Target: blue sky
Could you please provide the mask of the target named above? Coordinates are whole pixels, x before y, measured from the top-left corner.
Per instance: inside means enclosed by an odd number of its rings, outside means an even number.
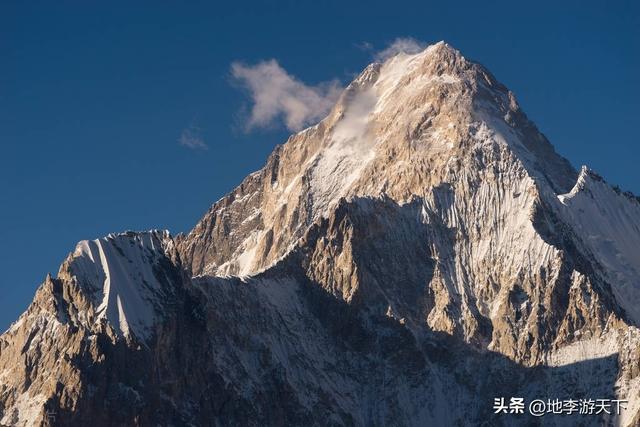
[[[232,63],[251,65],[274,58],[285,73],[312,87],[331,80],[344,85],[371,61],[372,55],[398,37],[411,37],[429,43],[444,40],[487,67],[515,93],[525,111],[575,167],[586,163],[611,182],[640,195],[640,151],[637,134],[640,92],[640,10],[636,2],[556,2],[409,2],[398,0],[390,2],[301,1],[265,2],[125,2],[1,2],[0,16],[0,329],[4,329],[25,309],[47,272],[54,272],[79,240],[98,237],[114,231],[168,228],[174,233],[188,231],[213,202],[239,183],[246,174],[260,168],[275,144],[283,142],[289,133],[284,122],[271,120],[246,130],[251,108],[246,91],[232,73]]]

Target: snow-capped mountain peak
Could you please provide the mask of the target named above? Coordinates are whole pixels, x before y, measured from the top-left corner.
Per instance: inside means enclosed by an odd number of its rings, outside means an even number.
[[[295,244],[309,224],[331,212],[342,198],[387,196],[403,204],[416,196],[424,197],[431,187],[462,179],[465,175],[483,173],[488,158],[502,151],[510,165],[519,167],[550,193],[565,193],[574,185],[578,173],[553,148],[521,111],[513,95],[482,66],[467,60],[448,44],[441,42],[415,54],[398,54],[381,63],[371,64],[348,86],[329,115],[319,123],[292,136],[283,146],[276,148],[265,168],[252,175],[231,194],[217,203],[181,246],[194,255],[193,273],[239,274],[246,275],[260,271],[285,255]],[[208,236],[215,221],[228,221],[249,230],[241,242],[237,236],[229,235],[222,257],[205,248],[213,241]],[[210,215],[227,215],[224,219]]]
[[[190,233],[173,238],[166,232],[124,233],[79,243],[55,277],[47,276],[28,310],[0,339],[0,425],[50,425],[49,409],[63,425],[318,425],[530,425],[539,421],[525,416],[507,418],[490,410],[493,397],[627,399],[630,405],[619,414],[544,418],[551,425],[616,423],[630,427],[640,421],[640,310],[640,204],[634,196],[620,192],[587,168],[576,171],[524,115],[514,96],[485,69],[442,41],[416,54],[402,53],[368,67],[348,86],[326,118],[277,146],[263,167],[212,206]]]

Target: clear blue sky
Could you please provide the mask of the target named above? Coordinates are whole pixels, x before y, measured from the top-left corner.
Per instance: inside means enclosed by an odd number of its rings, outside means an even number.
[[[366,42],[379,49],[400,35],[431,42],[446,40],[469,58],[481,62],[515,93],[524,109],[558,149],[575,165],[587,164],[620,187],[640,193],[640,152],[638,134],[640,87],[640,8],[632,1],[481,2],[409,1],[324,2],[315,0],[272,2],[136,2],[45,2],[3,1],[0,7],[0,330],[6,328],[26,307],[47,272],[54,272],[79,240],[98,237],[114,231],[168,228],[174,233],[189,230],[212,203],[236,185],[248,173],[260,168],[274,145],[284,141],[288,133],[283,126],[245,133],[241,121],[247,99],[230,78],[230,64],[237,59],[249,63],[274,57],[289,73],[310,84],[337,78],[345,83],[371,61],[371,53],[359,47]],[[192,150],[176,142],[188,125],[198,126],[209,150]]]

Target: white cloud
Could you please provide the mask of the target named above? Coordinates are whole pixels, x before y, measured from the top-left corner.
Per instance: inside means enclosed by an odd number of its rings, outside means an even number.
[[[247,89],[252,101],[251,110],[246,126],[247,130],[269,127],[282,120],[288,129],[292,131],[297,131],[324,118],[335,103],[343,89],[339,81],[335,79],[316,85],[307,85],[283,69],[276,60],[272,59],[252,65],[235,62],[231,64],[231,71],[233,78]],[[373,54],[375,60],[381,62],[401,52],[412,54],[420,52],[426,47],[425,43],[410,37],[403,37],[394,39],[385,49]],[[367,42],[363,42],[355,46],[366,51],[373,51],[373,46]]]
[[[418,53],[425,49],[427,45],[426,43],[420,41],[410,37],[404,37],[400,38],[396,38],[389,46],[374,55],[375,60],[381,62],[401,52],[409,54],[413,54]]]
[[[333,80],[313,86],[305,84],[286,72],[274,59],[251,66],[236,62],[232,64],[231,69],[233,77],[244,85],[250,94],[253,104],[247,126],[249,130],[261,127],[268,127],[281,119],[289,130],[296,131],[324,118],[336,101],[342,90],[339,80]]]
[[[208,149],[208,147],[201,135],[199,128],[194,125],[190,125],[189,127],[184,129],[181,134],[178,140],[179,144],[192,149],[200,149],[204,150]]]

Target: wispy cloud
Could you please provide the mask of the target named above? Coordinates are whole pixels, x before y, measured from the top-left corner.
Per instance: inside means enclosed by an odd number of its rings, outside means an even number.
[[[372,43],[365,41],[361,41],[363,42],[354,43],[354,46],[361,51],[370,52],[374,51],[374,47]]]
[[[231,65],[232,76],[247,89],[252,101],[252,106],[247,125],[248,130],[259,128],[270,127],[281,119],[290,131],[297,131],[312,123],[316,122],[324,118],[336,101],[342,90],[340,82],[336,79],[316,85],[307,85],[288,73],[280,66],[276,60],[271,59],[252,66],[236,62]]]
[[[411,37],[401,37],[394,40],[384,49],[374,54],[374,60],[381,62],[401,52],[409,54],[414,54],[420,52],[426,48],[427,44]]]
[[[203,138],[201,134],[201,129],[193,124],[183,130],[178,140],[179,144],[191,149],[198,150],[207,150],[208,147]]]

